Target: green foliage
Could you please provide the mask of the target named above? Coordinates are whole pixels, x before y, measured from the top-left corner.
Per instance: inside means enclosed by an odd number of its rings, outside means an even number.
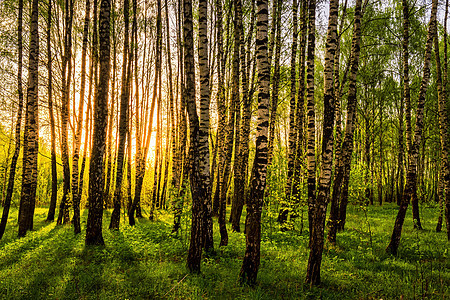
[[[303,284],[308,256],[308,231],[300,234],[296,231],[282,232],[263,226],[261,249],[261,262],[257,288],[240,286],[237,282],[245,247],[245,234],[229,232],[229,246],[217,249],[217,253],[203,259],[201,275],[190,275],[185,266],[188,244],[183,234],[176,236],[171,234],[172,216],[164,211],[160,211],[156,222],[140,219],[135,227],[129,227],[124,220],[119,231],[109,231],[106,223],[104,229],[105,247],[84,247],[84,232],[74,237],[71,226],[60,226],[45,222],[46,208],[36,208],[35,231],[28,233],[25,238],[17,239],[17,211],[13,209],[5,237],[0,242],[0,298],[5,299],[381,299],[397,299],[403,295],[404,299],[424,297],[428,299],[444,299],[450,296],[450,262],[445,233],[413,230],[411,215],[407,214],[407,220],[398,257],[387,256],[384,251],[397,210],[396,206],[385,205],[381,207],[349,206],[347,230],[338,234],[338,246],[325,245],[322,268],[323,283],[321,287],[311,289]],[[433,207],[425,207],[422,213],[425,228],[433,228],[437,209]],[[188,218],[186,211],[182,223],[182,230],[187,232]],[[272,216],[265,214],[263,221],[268,225]],[[215,242],[219,241],[218,227],[215,223]],[[82,212],[82,221],[87,218],[87,210]],[[105,220],[110,216],[107,210]]]

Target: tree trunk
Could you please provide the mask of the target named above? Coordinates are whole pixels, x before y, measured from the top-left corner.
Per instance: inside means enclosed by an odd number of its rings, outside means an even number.
[[[447,41],[444,35],[444,68],[442,71],[439,50],[439,39],[437,30],[436,29],[434,40],[434,47],[436,63],[436,82],[438,94],[439,121],[441,153],[441,164],[438,187],[439,207],[440,208],[437,226],[436,227],[436,232],[440,232],[442,228],[443,216],[443,203],[445,198],[444,190],[449,188],[449,176],[448,153],[448,135],[447,128],[448,120],[446,112],[447,86],[447,68],[446,63],[447,57],[446,53],[447,47],[446,43]],[[444,21],[444,34],[446,35],[446,30],[448,11],[448,0],[447,0]]]
[[[249,145],[250,126],[252,111],[251,112],[252,96],[249,90],[249,83],[250,61],[249,56],[246,62],[246,55],[250,56],[251,43],[254,29],[255,15],[255,1],[251,1],[252,5],[250,28],[248,34],[248,40],[247,42],[248,48],[245,52],[244,33],[241,31],[240,40],[240,57],[241,75],[242,81],[241,85],[242,89],[242,106],[243,114],[240,127],[240,136],[239,140],[240,144],[239,149],[239,153],[235,158],[236,162],[234,188],[234,197],[230,217],[232,225],[232,229],[237,232],[240,232],[240,220],[246,197],[246,193],[248,173]],[[238,6],[239,14],[238,27],[243,29],[242,14],[242,4],[240,0],[238,0],[236,4]]]
[[[209,193],[209,157],[205,155],[208,148],[207,139],[203,136],[204,132],[200,128],[199,119],[196,106],[195,85],[194,43],[193,30],[192,4],[191,0],[184,0],[184,20],[183,24],[184,48],[184,59],[185,95],[189,119],[190,137],[190,164],[190,181],[192,200],[192,219],[190,245],[187,260],[187,267],[191,273],[200,273],[201,256],[203,244],[204,230],[203,226],[204,222],[204,207]],[[203,116],[205,113],[203,105],[200,111]]]
[[[362,2],[363,0],[357,0],[355,7],[355,18],[350,63],[349,88],[347,104],[347,120],[344,138],[344,140],[338,161],[335,179],[333,184],[333,201],[339,201],[339,212],[337,221],[329,221],[334,223],[335,228],[330,229],[328,240],[333,243],[336,239],[336,230],[343,230],[345,222],[348,199],[348,189],[353,148],[353,142],[356,119],[356,97],[357,93],[356,88],[356,80],[359,64],[360,47],[361,37]]]
[[[37,162],[38,158],[39,136],[38,99],[38,73],[39,51],[38,14],[38,0],[33,0],[31,4],[30,33],[28,79],[28,85],[27,90],[24,141],[23,164],[22,187],[18,221],[19,227],[18,233],[19,237],[25,236],[26,232],[33,229],[33,221],[37,184],[38,166]]]
[[[399,247],[402,229],[406,213],[410,200],[415,201],[417,198],[417,165],[419,150],[419,146],[421,143],[423,127],[423,114],[425,101],[425,97],[430,75],[431,54],[433,39],[435,35],[434,33],[436,29],[436,17],[438,1],[434,0],[433,1],[427,36],[425,52],[423,72],[423,76],[419,92],[416,121],[416,126],[414,138],[414,142],[409,149],[409,163],[407,173],[405,193],[396,218],[393,231],[390,242],[386,250],[389,253],[396,255]],[[404,22],[404,39],[407,35],[409,26],[409,13],[407,1],[403,0]],[[406,79],[408,75],[406,71],[408,67],[407,55],[404,59],[404,78]],[[404,80],[405,88],[406,90],[408,80]],[[407,48],[407,44],[408,40],[406,40],[406,47],[404,46],[404,52]],[[407,132],[411,129],[407,126]],[[408,113],[408,105],[407,107],[407,115]],[[411,136],[412,132],[408,134]]]
[[[18,15],[18,74],[17,78],[18,86],[18,96],[19,96],[17,116],[15,130],[15,148],[10,167],[10,172],[6,196],[4,203],[1,222],[0,223],[0,241],[4,233],[8,218],[12,197],[14,189],[15,179],[16,167],[20,152],[21,144],[21,126],[22,122],[23,100],[22,74],[23,62],[23,40],[22,36],[23,12],[23,0],[19,0]],[[47,49],[50,49],[50,20],[47,28]],[[51,75],[49,75],[49,99],[51,99]],[[49,67],[48,69],[51,73],[51,57],[49,53]],[[51,2],[49,2],[49,21],[51,14]],[[52,147],[52,159],[54,152]],[[51,142],[54,142],[53,137]],[[56,201],[56,194],[55,199]]]
[[[448,95],[448,56],[447,49],[448,51],[447,38],[447,28],[448,6],[448,0],[446,0],[445,16],[444,21],[444,55],[443,82],[444,90],[446,91],[446,95]],[[445,213],[447,232],[447,237],[450,242],[450,178],[446,178],[447,186],[446,184],[445,190],[446,194],[445,195]],[[445,102],[447,108],[446,113],[448,117],[449,114],[449,107],[447,102]],[[448,147],[448,136],[448,131],[447,133],[447,142],[446,147]],[[450,176],[450,171],[447,169],[448,176]],[[448,125],[448,118],[447,123]],[[447,149],[448,154],[448,148]]]
[[[297,0],[293,0],[292,8],[293,14],[293,38],[291,54],[290,86],[289,121],[289,134],[287,159],[288,163],[287,167],[288,171],[287,176],[287,181],[285,189],[285,200],[282,200],[281,207],[278,217],[278,221],[281,225],[283,229],[288,216],[289,206],[292,190],[292,182],[294,171],[296,143],[296,130],[295,126],[296,116],[296,84],[297,76],[296,67],[297,47],[298,25],[297,17],[298,13],[298,7]]]
[[[116,178],[113,203],[114,207],[111,217],[109,228],[119,230],[120,220],[120,214],[122,198],[122,188],[123,174],[125,155],[125,151],[128,129],[129,115],[128,111],[129,107],[130,89],[131,80],[132,76],[131,71],[132,61],[133,55],[129,48],[129,0],[124,0],[124,43],[122,71],[122,82],[120,108],[119,131],[119,141],[117,153],[117,159],[116,163],[117,167],[116,172]]]
[[[300,42],[299,49],[300,47],[299,70],[299,84],[297,100],[295,127],[296,133],[296,146],[295,153],[294,170],[292,188],[292,195],[293,199],[292,204],[292,217],[293,219],[297,218],[300,207],[302,193],[303,179],[305,167],[304,160],[304,156],[306,152],[304,148],[305,138],[305,132],[304,128],[305,124],[305,74],[306,68],[305,64],[306,58],[307,36],[308,20],[307,21],[308,11],[308,4],[306,0],[301,0],[300,29]]]
[[[219,230],[221,237],[219,246],[226,246],[228,242],[228,236],[226,226],[226,198],[228,187],[231,159],[232,154],[234,122],[234,104],[233,99],[230,105],[228,119],[227,121],[226,112],[224,79],[226,64],[226,59],[224,55],[222,46],[223,42],[222,21],[222,5],[221,0],[216,0],[217,18],[216,22],[217,30],[217,39],[219,47],[218,54],[219,72],[218,79],[218,91],[219,121],[219,163],[218,180],[219,184],[218,195],[218,200],[219,204],[218,215]],[[239,97],[238,84],[239,80],[234,77],[239,75],[236,69],[236,59],[239,59],[235,52],[232,69],[233,67],[232,93],[233,97]]]
[[[199,0],[198,4],[199,18],[198,50],[200,77],[200,109],[199,132],[199,143],[198,154],[201,158],[199,163],[201,180],[205,194],[200,195],[203,201],[203,221],[204,239],[203,244],[206,252],[214,251],[213,234],[212,205],[211,197],[210,164],[209,147],[210,113],[210,88],[208,47],[207,26],[208,0]]]
[[[250,193],[247,208],[246,235],[246,249],[240,273],[240,281],[252,285],[256,284],[257,275],[260,263],[261,220],[262,206],[266,182],[268,150],[269,88],[270,71],[268,61],[267,49],[268,5],[267,0],[257,0],[257,20],[256,49],[259,88],[258,97],[258,115],[256,139],[256,152],[252,171]]]
[[[277,117],[278,101],[279,95],[280,73],[281,40],[281,27],[282,1],[278,0],[279,1],[274,1],[273,5],[277,7],[274,10],[271,39],[275,38],[271,43],[275,42],[274,67],[274,73],[272,77],[272,89],[270,105],[269,135],[268,146],[268,165],[270,166],[272,163],[274,147],[275,131],[275,125]],[[271,57],[270,53],[268,57]],[[273,48],[273,45],[270,47]]]
[[[320,271],[324,241],[324,230],[327,206],[329,201],[329,196],[330,192],[333,154],[333,136],[334,118],[335,114],[334,109],[334,103],[335,97],[333,81],[334,61],[337,45],[337,29],[339,0],[331,0],[329,8],[329,19],[326,46],[324,73],[324,118],[322,144],[322,160],[321,171],[319,181],[317,198],[313,205],[313,213],[312,218],[313,222],[310,246],[310,252],[307,269],[306,282],[311,285],[318,285],[320,282]]]
[[[103,192],[104,182],[103,165],[106,137],[106,131],[108,119],[108,92],[110,72],[110,22],[111,0],[101,0],[99,19],[99,61],[100,67],[99,78],[99,82],[96,89],[94,105],[94,126],[93,141],[91,153],[89,176],[89,210],[87,222],[86,237],[85,241],[86,245],[104,245],[102,233],[103,201]]]
[[[58,185],[57,163],[56,158],[56,135],[54,114],[53,107],[53,79],[52,64],[51,41],[52,3],[53,1],[49,0],[48,6],[47,33],[47,55],[48,59],[47,63],[48,77],[48,105],[50,125],[51,141],[51,156],[52,190],[49,209],[47,217],[47,221],[54,221],[54,219],[57,201]]]
[[[316,146],[315,137],[315,103],[314,96],[315,50],[315,24],[316,4],[316,0],[310,0],[308,7],[308,35],[307,58],[307,74],[306,78],[307,82],[307,89],[306,93],[307,103],[307,149],[308,193],[308,213],[309,225],[310,243],[312,238],[313,218],[312,220],[313,212],[313,204],[315,203],[316,177],[315,144]]]
[[[60,206],[57,222],[58,225],[69,223],[69,199],[68,199],[71,183],[71,177],[69,157],[68,136],[68,131],[70,100],[70,85],[72,77],[72,33],[73,11],[73,0],[65,0],[65,21],[64,52],[62,67],[62,86],[61,119],[61,156],[63,164],[63,175],[64,179],[63,190],[63,195]]]
[[[81,194],[79,190],[79,174],[78,170],[79,160],[79,154],[81,142],[82,125],[84,110],[84,97],[85,93],[86,71],[86,55],[88,43],[88,38],[90,18],[90,1],[86,0],[85,22],[84,23],[82,49],[81,66],[80,101],[79,105],[78,116],[75,139],[74,152],[72,163],[72,193],[74,214],[73,217],[74,230],[75,234],[81,233],[80,216],[80,208]]]

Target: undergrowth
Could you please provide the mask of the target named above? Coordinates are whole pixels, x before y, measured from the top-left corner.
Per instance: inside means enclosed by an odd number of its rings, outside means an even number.
[[[307,225],[301,233],[297,230],[282,232],[269,214],[265,214],[261,250],[261,263],[257,287],[239,286],[237,280],[245,248],[245,235],[241,233],[229,233],[229,246],[220,248],[216,244],[216,253],[203,259],[201,275],[188,274],[185,264],[188,242],[188,219],[183,221],[182,230],[178,235],[171,234],[171,215],[167,212],[158,210],[155,222],[140,219],[135,227],[128,226],[122,218],[120,231],[107,230],[110,212],[105,212],[104,223],[105,247],[84,247],[84,232],[75,236],[71,226],[60,226],[45,222],[46,208],[36,208],[35,231],[28,233],[25,238],[17,239],[17,210],[12,211],[6,234],[0,242],[0,299],[400,299],[450,299],[450,262],[445,232],[437,233],[433,231],[437,209],[433,207],[423,207],[422,216],[425,230],[419,231],[413,229],[411,214],[407,215],[398,257],[386,255],[384,250],[388,242],[397,210],[395,205],[363,207],[351,206],[348,213],[346,230],[338,234],[336,246],[325,245],[322,267],[322,286],[313,288],[305,285],[304,279],[308,257],[308,236]],[[221,240],[215,223],[215,242]],[[87,216],[87,211],[83,211],[83,221]]]

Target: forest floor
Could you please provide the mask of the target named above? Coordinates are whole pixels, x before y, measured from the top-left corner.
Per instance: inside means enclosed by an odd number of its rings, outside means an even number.
[[[202,260],[202,275],[192,275],[187,272],[185,262],[188,245],[187,216],[183,222],[183,230],[177,237],[171,234],[171,218],[169,212],[157,211],[157,221],[139,219],[135,227],[131,227],[122,222],[120,232],[111,232],[108,228],[110,212],[105,212],[104,229],[105,247],[84,248],[84,229],[87,211],[83,212],[83,233],[75,236],[71,226],[60,226],[45,222],[47,208],[36,208],[35,230],[23,238],[17,239],[17,209],[11,212],[6,234],[0,242],[0,299],[400,299],[450,299],[450,253],[445,231],[437,234],[434,230],[438,208],[423,205],[421,209],[424,231],[414,231],[410,209],[407,216],[398,257],[389,256],[385,254],[397,210],[395,204],[363,208],[356,206],[349,207],[346,231],[339,233],[337,247],[326,244],[322,264],[322,286],[312,289],[304,284],[308,255],[308,234],[306,230],[285,232],[279,231],[275,221],[266,215],[264,220],[261,250],[261,262],[257,287],[240,286],[237,280],[245,248],[245,237],[243,233],[229,232],[229,246],[217,248],[220,239],[216,223],[215,232],[216,254]]]

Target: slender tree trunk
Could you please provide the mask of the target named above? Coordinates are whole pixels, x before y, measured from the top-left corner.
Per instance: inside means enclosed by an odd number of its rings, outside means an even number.
[[[309,226],[310,242],[312,237],[313,221],[313,210],[316,196],[315,192],[316,188],[316,172],[315,149],[316,142],[315,141],[315,103],[314,96],[315,50],[315,24],[316,4],[316,0],[310,0],[308,8],[308,35],[307,58],[307,73],[306,77],[307,85],[307,92],[306,96],[307,100],[307,120],[308,124],[307,135],[307,161],[308,181],[307,179],[308,187],[308,212]]]
[[[396,255],[399,247],[402,229],[406,213],[410,200],[417,198],[417,163],[419,151],[419,147],[422,138],[423,124],[423,115],[426,90],[428,85],[430,74],[430,70],[431,54],[433,39],[435,35],[434,33],[436,29],[436,17],[438,1],[437,0],[433,0],[430,19],[428,29],[426,44],[423,71],[423,76],[419,92],[418,104],[417,108],[416,127],[415,131],[414,142],[409,149],[409,163],[407,173],[405,193],[396,218],[393,231],[390,242],[386,250],[389,253]],[[407,34],[409,32],[405,28],[409,28],[409,13],[407,1],[403,0],[404,22],[404,30]],[[404,77],[406,79],[408,75],[405,71],[408,69],[408,56],[404,57]],[[405,88],[406,88],[408,80],[404,80]],[[407,36],[404,31],[404,39]],[[407,115],[408,113],[408,106],[407,108]]]
[[[79,190],[79,174],[78,170],[79,160],[79,154],[81,142],[82,126],[84,110],[84,101],[86,77],[86,59],[88,43],[88,38],[90,18],[90,1],[86,0],[85,22],[84,23],[82,49],[81,66],[80,101],[79,105],[78,116],[75,139],[74,152],[72,163],[72,193],[74,213],[73,220],[75,234],[81,233],[80,216],[80,208],[81,194]]]
[[[219,164],[218,175],[219,188],[216,192],[219,204],[218,215],[219,230],[221,237],[220,246],[225,246],[228,242],[228,236],[226,226],[226,197],[228,189],[229,173],[231,157],[232,153],[233,137],[234,103],[232,102],[229,109],[228,121],[226,115],[226,106],[224,80],[226,59],[223,53],[222,10],[222,4],[221,0],[216,0],[217,18],[216,22],[217,30],[217,41],[219,46],[218,55],[218,95],[217,95],[219,111],[219,126],[218,130],[219,138]],[[238,79],[233,77],[232,95],[235,97],[238,89]],[[236,73],[236,61],[233,61],[233,72],[234,76],[239,76]],[[235,60],[238,59],[235,54]]]
[[[249,56],[255,20],[255,2],[251,0],[252,4],[252,11],[250,28],[248,34],[248,49],[246,54],[244,39],[244,33],[240,31],[240,57],[242,97],[242,109],[243,113],[239,131],[240,135],[239,142],[240,142],[239,151],[235,158],[236,162],[235,170],[234,193],[232,208],[231,209],[230,220],[232,224],[232,229],[237,232],[240,232],[240,220],[245,200],[248,172],[249,144],[250,126],[252,111],[251,112],[252,95],[250,95],[249,84],[250,59],[246,59],[246,55]],[[242,12],[242,4],[240,0],[238,0],[236,4],[238,9],[238,27],[243,29]]]
[[[111,0],[101,0],[99,19],[99,63],[100,67],[99,78],[94,98],[94,126],[93,141],[91,153],[89,176],[89,210],[87,222],[86,237],[85,241],[86,245],[104,245],[102,233],[103,201],[103,192],[104,182],[103,165],[106,137],[106,131],[108,119],[108,92],[110,72],[110,22]]]
[[[292,182],[294,171],[296,148],[296,129],[295,125],[296,117],[296,86],[297,76],[296,67],[297,47],[298,25],[297,17],[298,13],[298,7],[297,0],[293,0],[292,8],[293,14],[293,38],[291,54],[290,86],[289,125],[289,135],[287,156],[288,166],[287,181],[285,189],[285,201],[282,200],[281,207],[278,217],[278,221],[282,226],[283,229],[288,216],[290,199],[292,194]]]
[[[269,137],[268,144],[268,165],[270,166],[272,163],[274,147],[275,131],[276,127],[275,126],[277,117],[278,101],[279,95],[280,73],[281,40],[281,24],[282,4],[282,0],[277,1],[272,4],[276,7],[274,17],[275,17],[272,21],[273,25],[271,39],[276,36],[273,42],[275,42],[274,67],[274,72],[272,78],[272,89],[270,105]],[[273,43],[271,47],[273,49]]]
[[[336,48],[334,72],[335,74],[334,80],[335,80],[334,86],[335,100],[335,140],[335,158],[333,162],[335,171],[334,172],[334,177],[336,178],[337,169],[340,164],[342,164],[342,160],[337,161],[341,158],[342,144],[341,111],[341,95],[340,88],[341,90],[340,73],[340,38],[342,34],[342,28],[346,16],[347,0],[344,3],[343,11],[341,17],[337,39],[337,44]],[[327,240],[334,245],[336,241],[337,221],[339,217],[339,196],[341,192],[341,186],[336,186],[334,178],[332,196],[330,200],[330,213],[328,223],[328,231]]]
[[[31,10],[30,27],[28,81],[26,104],[26,113],[24,137],[23,168],[22,183],[22,187],[18,221],[19,227],[18,233],[19,237],[25,236],[26,232],[33,229],[33,221],[37,184],[38,166],[37,162],[38,158],[39,136],[38,99],[38,73],[39,51],[38,14],[38,0],[31,1]]]
[[[47,53],[48,59],[47,63],[48,77],[48,105],[50,125],[51,141],[51,159],[52,187],[52,191],[49,209],[47,217],[47,221],[53,221],[54,219],[57,201],[58,185],[57,163],[56,158],[56,135],[54,114],[53,105],[53,80],[52,63],[51,40],[52,7],[52,2],[53,1],[49,0],[48,7],[47,34]]]
[[[147,158],[152,132],[154,114],[158,93],[158,85],[160,78],[161,58],[160,53],[161,49],[160,45],[162,41],[161,38],[158,38],[155,46],[155,75],[153,87],[152,100],[150,110],[150,115],[147,123],[147,116],[143,124],[148,124],[148,135],[145,131],[142,135],[140,127],[140,122],[138,119],[136,126],[138,130],[136,134],[137,135],[136,168],[135,191],[134,199],[128,211],[129,223],[133,227],[135,224],[134,215],[136,211],[136,217],[142,218],[142,215],[140,205],[141,194],[145,175]],[[157,33],[157,37],[161,37],[161,24]],[[144,140],[141,143],[141,133]]]
[[[203,213],[204,247],[206,252],[214,250],[213,235],[212,204],[211,198],[210,163],[209,148],[210,114],[210,80],[209,76],[210,72],[209,68],[208,45],[207,29],[208,29],[207,17],[208,13],[208,0],[199,0],[198,4],[199,16],[198,56],[199,58],[200,80],[200,109],[199,146],[198,153],[201,158],[200,163],[200,167],[201,177],[203,181],[204,191],[207,193],[200,196],[203,198]]]
[[[16,167],[20,152],[21,144],[21,126],[22,122],[23,100],[22,74],[23,64],[23,39],[22,35],[23,19],[23,0],[19,0],[18,15],[18,28],[17,32],[18,36],[18,71],[17,75],[18,89],[18,96],[19,96],[17,116],[15,130],[15,148],[10,167],[10,172],[6,196],[3,207],[2,218],[0,222],[0,241],[4,233],[8,218],[12,197],[14,189],[15,179]],[[47,32],[48,36],[47,41],[49,50],[49,41],[50,23],[49,23]],[[49,83],[49,97],[51,97],[51,80]],[[51,16],[51,2],[49,2],[49,16]],[[51,57],[48,53],[49,60],[49,64],[51,64]]]
[[[119,229],[120,221],[120,214],[122,198],[122,188],[123,174],[125,155],[125,151],[128,129],[129,115],[128,111],[129,107],[130,89],[131,80],[132,76],[131,72],[132,60],[133,55],[129,48],[129,0],[124,0],[124,43],[122,73],[122,83],[120,108],[119,131],[119,143],[117,153],[117,163],[116,178],[113,203],[114,207],[111,217],[109,228],[112,229]]]
[[[259,88],[258,99],[258,115],[256,139],[256,152],[252,171],[250,193],[247,208],[246,235],[246,249],[240,273],[240,281],[252,285],[256,284],[257,275],[260,263],[261,220],[261,216],[263,204],[264,191],[266,184],[266,180],[268,157],[268,140],[269,96],[270,72],[267,51],[268,4],[267,0],[257,0],[257,20],[256,49]]]
[[[185,147],[183,136],[185,136],[184,129],[185,121],[183,104],[180,104],[180,109],[178,109],[177,102],[173,95],[173,88],[172,80],[173,80],[171,59],[168,62],[169,86],[170,110],[173,112],[171,116],[172,118],[172,151],[173,155],[172,174],[173,200],[172,205],[174,213],[174,222],[172,232],[178,232],[181,225],[181,218],[183,202],[181,195],[182,195],[180,188],[182,179],[183,169],[183,155]],[[171,57],[170,46],[170,36],[167,0],[165,0],[166,12],[166,27],[167,31],[166,36],[167,39],[166,44],[167,53],[168,57]],[[181,68],[181,54],[182,50],[179,45],[181,45],[180,36],[179,13],[176,14],[177,20],[177,42],[179,55],[178,56],[178,64]],[[175,124],[175,110],[179,112],[178,117]],[[177,141],[177,127],[179,132]],[[183,99],[182,94],[180,96],[181,102]],[[179,7],[181,1],[177,1]],[[182,143],[184,145],[177,145]]]
[[[70,107],[70,85],[72,77],[72,32],[73,10],[73,0],[65,0],[65,25],[64,48],[64,52],[62,68],[62,92],[61,115],[61,154],[63,165],[63,174],[64,180],[63,191],[63,195],[60,206],[57,222],[58,225],[69,223],[69,194],[71,183],[71,177],[69,157],[68,134],[69,113]]]
[[[439,205],[440,209],[436,231],[439,232],[442,230],[443,214],[443,203],[445,198],[444,190],[449,188],[449,178],[448,151],[448,134],[447,129],[448,119],[446,113],[447,85],[447,73],[446,56],[447,45],[445,45],[447,41],[445,35],[444,37],[444,69],[441,68],[441,64],[439,46],[439,39],[437,30],[436,29],[434,40],[434,46],[436,66],[436,82],[438,94],[439,121],[441,153],[441,165],[439,177],[438,188]],[[448,0],[446,0],[446,7],[444,21],[444,33],[446,36],[446,30],[448,11]]]
[[[447,96],[448,96],[448,56],[447,49],[448,51],[447,38],[447,28],[448,6],[448,0],[446,0],[446,4],[444,22],[444,47],[443,80],[443,86]],[[447,231],[447,237],[450,242],[450,177],[446,177],[445,198],[445,215]],[[449,114],[449,109],[448,102],[446,102],[447,112],[447,117]],[[448,147],[448,136],[448,131],[447,133],[447,141],[446,147]],[[447,169],[448,176],[450,176],[450,171]],[[448,118],[447,123],[448,125]],[[447,149],[448,154],[448,148]],[[448,159],[447,162],[448,164]]]
[[[298,213],[302,191],[304,167],[304,156],[305,152],[303,147],[305,139],[305,133],[304,129],[305,121],[305,87],[306,89],[305,77],[306,65],[305,67],[306,57],[307,38],[308,22],[307,18],[308,14],[308,4],[306,0],[301,0],[300,27],[300,38],[299,77],[297,101],[295,126],[296,136],[296,142],[293,179],[292,186],[292,218],[294,219],[298,217]]]
[[[187,260],[187,267],[191,273],[200,273],[200,268],[201,256],[204,239],[205,204],[208,200],[210,194],[209,157],[206,153],[209,153],[208,134],[204,132],[204,124],[200,125],[200,121],[197,112],[195,90],[194,40],[193,31],[192,2],[189,0],[184,0],[184,20],[183,24],[184,48],[184,57],[185,95],[189,119],[190,137],[190,164],[190,181],[192,200],[192,220],[190,245]],[[200,113],[202,117],[207,115],[203,101],[201,101]]]
[[[83,156],[80,173],[79,193],[81,198],[83,193],[84,183],[84,177],[86,166],[87,155],[88,149],[91,150],[92,138],[92,100],[92,96],[93,90],[96,85],[98,81],[98,33],[97,29],[98,21],[97,5],[97,1],[94,1],[93,10],[93,31],[91,55],[90,63],[89,80],[89,86],[87,107],[86,120],[86,131],[84,145]]]
[[[334,109],[334,102],[335,98],[333,77],[334,73],[334,61],[337,45],[337,29],[339,0],[331,0],[329,8],[329,19],[326,46],[324,73],[324,116],[322,146],[322,160],[321,171],[319,181],[317,198],[313,205],[313,222],[310,246],[310,252],[307,269],[306,282],[311,285],[318,285],[320,282],[320,271],[324,241],[324,230],[326,215],[326,211],[329,200],[330,189],[331,185],[333,150],[333,136],[334,118],[335,114]]]
[[[400,205],[402,201],[404,188],[404,94],[400,102],[399,127],[398,138],[399,148],[398,159],[397,192],[397,204]],[[402,92],[405,93],[405,91]],[[407,52],[407,47],[406,50]]]
[[[347,120],[343,144],[338,161],[337,169],[333,189],[333,201],[339,201],[339,215],[338,220],[334,222],[337,228],[330,230],[329,235],[333,235],[327,239],[332,242],[336,240],[336,234],[335,230],[343,230],[345,225],[346,211],[348,200],[348,189],[350,174],[351,162],[353,150],[353,144],[356,119],[357,118],[356,105],[357,99],[356,80],[359,64],[361,36],[362,4],[362,0],[357,0],[355,7],[355,12],[351,54],[350,63],[349,86],[347,105]]]

